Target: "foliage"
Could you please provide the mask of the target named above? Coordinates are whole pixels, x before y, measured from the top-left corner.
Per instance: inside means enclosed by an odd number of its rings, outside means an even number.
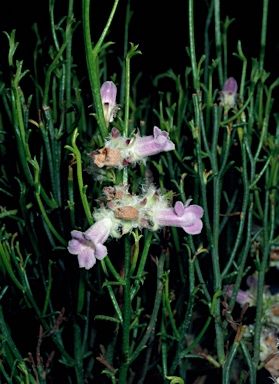
[[[35,67],[26,69],[23,62],[16,59],[17,40],[16,31],[5,32],[9,43],[8,62],[10,73],[4,73],[0,85],[1,102],[0,117],[0,251],[1,289],[0,298],[1,376],[6,383],[38,383],[57,382],[62,375],[68,383],[142,383],[152,381],[162,383],[219,382],[225,384],[233,382],[255,384],[264,366],[274,376],[279,371],[270,363],[278,357],[267,345],[267,338],[277,341],[274,328],[278,323],[277,297],[265,290],[266,278],[277,264],[279,235],[278,230],[279,211],[278,186],[279,120],[273,102],[273,91],[279,84],[279,79],[269,84],[269,75],[264,69],[268,0],[263,1],[263,13],[260,58],[249,59],[238,42],[236,55],[243,67],[238,79],[239,89],[232,104],[226,103],[219,92],[227,79],[229,55],[226,42],[231,20],[220,21],[220,1],[213,0],[208,12],[214,16],[215,35],[212,40],[207,25],[204,55],[197,61],[196,55],[193,0],[189,0],[189,60],[184,75],[177,75],[171,69],[153,79],[153,87],[158,95],[156,100],[138,99],[141,73],[132,79],[130,69],[140,53],[138,46],[128,42],[129,25],[132,14],[129,0],[124,27],[124,56],[114,74],[107,74],[107,60],[113,44],[106,38],[119,2],[115,0],[99,41],[90,34],[90,0],[83,0],[82,20],[90,95],[82,92],[84,81],[78,77],[71,46],[79,23],[73,17],[73,1],[69,0],[68,15],[56,22],[55,1],[50,2],[52,45],[45,51],[36,25],[37,46],[25,55],[33,55]],[[77,258],[67,251],[71,230],[85,231],[94,224],[92,213],[102,202],[102,189],[123,182],[135,195],[140,193],[142,185],[154,184],[170,202],[180,200],[184,203],[190,198],[204,209],[202,233],[193,236],[176,227],[167,227],[157,232],[137,228],[122,237],[107,242],[108,255],[89,270],[78,268]],[[134,138],[138,125],[142,136],[152,134],[154,124],[168,134],[176,149],[152,156],[147,163],[121,169],[108,168],[101,182],[83,171],[89,164],[88,153],[103,146],[113,126],[126,138]],[[101,84],[108,79],[117,84],[122,106],[115,121],[109,125],[105,119],[100,91]],[[252,309],[253,302],[245,279],[252,274],[256,282],[253,293],[257,305]],[[173,80],[174,92],[159,92],[161,79]],[[209,45],[211,39],[215,45],[215,56],[211,59]],[[245,288],[248,292],[242,310],[240,296]],[[93,98],[93,111],[87,108]],[[26,93],[31,81],[32,93]]]

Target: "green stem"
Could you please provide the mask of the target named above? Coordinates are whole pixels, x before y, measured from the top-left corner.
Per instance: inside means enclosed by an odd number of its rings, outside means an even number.
[[[195,48],[195,44],[194,23],[194,0],[189,0],[188,4],[189,30],[190,50],[190,54],[191,64],[193,75],[193,85],[195,89],[199,88],[199,81],[197,73],[197,65]]]
[[[262,22],[261,41],[260,59],[259,62],[259,69],[262,73],[264,66],[265,50],[266,44],[267,24],[268,12],[268,8],[269,0],[263,0],[263,5]]]
[[[189,326],[192,316],[192,312],[194,304],[195,295],[200,287],[195,287],[193,291],[189,293],[191,294],[190,295],[185,316],[183,321],[179,329],[179,333],[180,335],[174,358],[170,369],[170,375],[174,374],[174,373],[179,362],[182,357],[182,352],[185,341],[185,335],[188,331]]]
[[[129,29],[129,25],[132,15],[133,12],[131,12],[130,5],[130,0],[127,1],[126,15],[125,22],[124,41],[124,52],[123,57],[125,58],[127,54],[128,50],[128,43]],[[126,88],[125,81],[125,63],[123,60],[123,64],[121,78],[120,100],[120,105],[122,105],[124,104],[125,86]]]
[[[162,315],[161,324],[161,345],[162,353],[161,351],[162,357],[162,365],[163,377],[166,377],[168,373],[167,360],[167,347],[166,328],[165,324],[166,318],[166,317],[163,313]]]
[[[247,347],[243,340],[241,340],[240,343],[241,348],[247,364],[250,372],[249,379],[249,384],[256,384],[255,379],[254,381],[254,376],[255,375],[251,374],[254,370],[253,363]]]
[[[220,214],[220,207],[221,185],[221,174],[218,174],[217,144],[217,140],[219,131],[219,124],[218,107],[214,105],[213,112],[213,118],[214,124],[213,128],[212,149],[211,164],[214,177],[213,184],[213,214],[212,237],[212,259],[214,278],[214,293],[221,288],[221,281],[219,259],[219,236]]]
[[[124,292],[123,320],[122,350],[122,360],[119,377],[119,384],[127,384],[127,376],[128,370],[130,363],[130,346],[129,342],[130,338],[130,332],[131,310],[130,283],[129,273],[131,254],[130,256],[131,249],[128,237],[126,235],[125,240],[125,259],[124,263],[125,277],[125,284],[123,288]]]
[[[222,57],[221,40],[220,19],[220,0],[214,0],[214,7],[215,27],[215,38],[216,52],[218,60],[218,68],[219,82],[221,87],[222,87],[224,83],[223,72]]]
[[[79,134],[77,128],[76,128],[73,134],[72,139],[72,147],[67,145],[66,144],[65,148],[71,150],[69,151],[73,152],[76,158],[77,170],[77,176],[80,195],[85,213],[87,219],[90,226],[94,223],[92,215],[90,208],[85,191],[86,190],[86,186],[84,186],[83,182],[82,169],[82,165],[81,154],[76,144],[76,140]]]
[[[112,274],[115,278],[120,284],[125,285],[125,280],[122,279],[115,269],[108,256],[107,255],[104,259],[105,262],[108,267],[108,268]]]
[[[205,64],[204,62],[204,82],[207,89],[209,86],[209,72],[210,52],[210,48],[209,33],[209,29],[212,18],[213,12],[213,3],[212,1],[209,8],[205,25],[204,40]],[[208,98],[206,101],[208,102]]]
[[[132,363],[136,358],[144,347],[146,343],[155,329],[158,313],[160,306],[162,297],[163,285],[162,281],[161,281],[163,274],[165,258],[166,258],[166,254],[162,253],[159,258],[157,270],[157,289],[153,307],[153,309],[149,323],[146,329],[146,331],[143,337],[139,343],[137,347],[130,357],[130,363]],[[120,383],[123,384],[127,384],[125,383]]]
[[[1,259],[11,279],[16,286],[24,293],[25,293],[25,288],[19,281],[15,275],[12,267],[11,262],[8,251],[4,243],[0,242],[0,251]]]
[[[224,365],[223,369],[223,373],[222,384],[230,384],[231,382],[231,367],[236,354],[239,346],[239,344],[238,342],[234,342],[228,357],[227,358],[226,362]],[[250,373],[251,375],[251,372]]]
[[[42,313],[42,316],[45,316],[46,314],[47,308],[49,304],[51,288],[52,286],[52,281],[53,281],[51,268],[53,263],[55,263],[51,260],[49,260],[48,271],[48,283],[46,295],[45,301]]]
[[[67,32],[68,32],[66,29],[66,35],[65,40],[61,47],[48,69],[45,76],[45,84],[42,103],[43,107],[48,105],[48,97],[50,85],[51,77],[52,72],[53,72],[57,65],[67,45],[67,37],[68,39]]]
[[[19,352],[12,338],[9,330],[4,319],[3,310],[2,311],[2,306],[0,303],[0,325],[1,335],[4,337],[5,343],[6,341],[16,361],[17,360],[23,363],[23,361],[22,357]],[[1,364],[2,366],[2,361]]]
[[[123,317],[120,309],[116,298],[111,286],[109,285],[107,285],[108,291],[113,305],[119,321],[121,322],[119,323],[123,323]]]
[[[144,270],[145,265],[148,254],[152,239],[153,235],[153,232],[149,231],[147,236],[145,240],[144,247],[141,257],[139,266],[137,271],[136,278],[133,288],[131,290],[131,301],[134,298],[138,290]]]
[[[169,320],[174,334],[176,339],[178,340],[180,335],[177,329],[173,315],[173,312],[171,308],[169,296],[169,274],[166,278],[165,282],[164,291],[165,307],[166,311],[167,311]]]
[[[201,340],[202,339],[210,324],[212,319],[212,317],[208,317],[206,322],[200,333],[199,332],[198,336],[195,336],[195,338],[194,342],[190,345],[184,350],[181,353],[181,358],[182,358],[188,354]]]
[[[74,324],[74,341],[75,363],[74,365],[76,374],[77,384],[84,384],[83,369],[83,359],[82,348],[81,339],[82,339],[81,335],[81,331],[79,327],[75,322]]]
[[[43,205],[42,201],[40,197],[40,193],[38,192],[35,193],[35,194],[40,210],[45,221],[50,230],[53,234],[60,242],[62,245],[66,247],[67,246],[67,242],[62,238],[56,230],[48,217],[48,216]]]
[[[70,35],[67,42],[66,53],[65,75],[65,81],[66,103],[66,110],[68,110],[71,106],[72,102],[71,102],[72,80],[72,60],[73,62],[72,55],[72,38],[73,32],[71,31]],[[72,114],[67,112],[66,117],[66,128],[67,132],[70,132],[71,128],[71,120]],[[74,0],[69,0],[68,11],[68,20],[72,18],[73,18],[73,8]]]
[[[270,250],[270,238],[273,238],[273,233],[270,234],[270,228],[269,223],[274,221],[275,217],[269,218],[268,214],[270,201],[269,197],[269,190],[265,190],[265,203],[264,207],[263,228],[262,254],[262,259],[259,272],[258,270],[257,298],[256,316],[253,347],[254,353],[253,359],[254,369],[253,375],[256,379],[256,373],[257,367],[260,357],[260,342],[262,323],[263,309],[263,305],[264,295],[263,297],[265,279],[266,267],[268,262]],[[266,183],[269,178],[269,173],[267,169],[266,176]]]
[[[101,50],[101,47],[106,36],[108,32],[116,10],[119,0],[115,0],[114,4],[108,19],[105,27],[97,43],[92,50],[92,45],[90,29],[90,0],[82,0],[82,9],[83,29],[85,46],[85,50],[88,72],[91,88],[92,95],[94,102],[96,113],[97,122],[99,126],[100,131],[103,141],[107,135],[107,128],[104,116],[103,107],[100,92],[100,86],[99,69],[98,56]]]

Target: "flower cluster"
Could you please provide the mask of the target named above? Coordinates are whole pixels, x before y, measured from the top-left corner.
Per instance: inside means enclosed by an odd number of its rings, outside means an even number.
[[[168,199],[164,196],[152,185],[145,186],[140,195],[130,194],[128,185],[121,184],[116,186],[103,188],[103,195],[100,199],[100,208],[95,210],[93,217],[96,223],[84,232],[75,230],[71,231],[72,238],[69,242],[68,249],[70,253],[78,256],[79,266],[88,269],[93,267],[97,259],[101,260],[107,255],[107,249],[104,244],[109,237],[118,238],[136,228],[146,228],[152,231],[156,231],[165,226],[181,227],[187,233],[193,235],[200,233],[203,225],[201,219],[203,215],[203,209],[197,205],[190,205],[191,199],[184,204],[180,200],[172,207]],[[138,129],[132,138],[122,135],[116,128],[112,128],[111,133],[105,141],[104,147],[89,154],[91,165],[85,170],[89,173],[94,174],[96,178],[101,180],[107,176],[104,167],[121,169],[129,164],[134,165],[138,162],[145,163],[148,156],[176,149],[175,145],[170,139],[168,133],[155,126],[153,130],[153,135],[147,136],[141,136]],[[102,86],[100,90],[105,120],[107,125],[116,117],[116,113],[120,106],[116,104],[117,87],[111,82],[107,81]]]
[[[130,164],[134,165],[138,162],[146,162],[148,156],[154,155],[164,151],[165,152],[170,151],[175,149],[175,145],[170,139],[168,133],[155,126],[153,129],[153,135],[140,137],[139,129],[132,139],[130,139],[121,135],[119,131],[113,127],[110,135],[105,142],[105,146],[97,151],[94,151],[88,154],[93,164],[98,167],[101,168],[105,166],[110,167],[114,167],[120,169]]]
[[[103,192],[101,207],[94,212],[93,216],[96,222],[84,233],[75,230],[71,232],[73,238],[69,243],[68,249],[71,254],[78,255],[79,266],[88,269],[92,268],[97,259],[101,259],[105,257],[107,252],[106,248],[103,244],[107,240],[109,236],[116,238],[128,233],[135,228],[147,228],[153,232],[165,226],[174,226],[183,228],[185,232],[193,235],[201,232],[203,226],[201,219],[203,215],[203,209],[197,205],[190,205],[191,199],[184,204],[179,201],[175,203],[174,207],[170,206],[170,203],[153,185],[143,189],[142,194],[138,195],[131,194],[128,190],[129,186],[121,184],[113,187],[104,187]]]

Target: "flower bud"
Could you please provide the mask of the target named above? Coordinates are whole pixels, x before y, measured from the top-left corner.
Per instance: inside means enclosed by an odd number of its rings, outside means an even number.
[[[230,109],[235,107],[238,95],[237,93],[238,85],[236,81],[233,77],[231,77],[226,80],[224,85],[222,91],[219,92],[221,102],[227,112]]]
[[[119,110],[119,106],[116,102],[117,88],[114,83],[110,81],[106,81],[101,87],[100,91],[103,107],[106,124],[108,126],[110,122],[112,122],[116,116],[117,110]]]

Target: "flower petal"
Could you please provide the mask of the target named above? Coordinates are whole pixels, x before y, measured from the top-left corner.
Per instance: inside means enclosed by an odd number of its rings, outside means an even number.
[[[204,211],[203,208],[197,205],[192,205],[188,207],[185,210],[186,213],[190,213],[190,212],[195,215],[197,219],[200,219],[203,215]]]
[[[97,243],[95,252],[95,256],[98,260],[102,260],[105,256],[106,258],[107,252],[107,247],[102,244],[98,244]]]
[[[96,262],[96,259],[94,255],[94,251],[92,249],[85,247],[78,255],[78,259],[79,267],[82,268],[89,269],[93,267]]]
[[[197,219],[194,223],[194,224],[190,226],[186,226],[182,227],[186,233],[193,235],[199,234],[201,231],[203,227],[203,224],[201,220],[199,219]]]
[[[68,249],[69,253],[74,254],[72,255],[77,255],[81,252],[84,247],[84,246],[81,241],[80,241],[76,239],[73,239],[68,242]]]
[[[71,231],[71,236],[76,239],[79,240],[83,240],[84,236],[83,238],[83,232],[75,230]]]
[[[184,213],[185,209],[183,203],[180,201],[179,201],[175,203],[174,210],[177,216],[181,217]]]
[[[186,205],[184,205],[186,209],[190,204],[193,199],[188,199],[185,204]]]

